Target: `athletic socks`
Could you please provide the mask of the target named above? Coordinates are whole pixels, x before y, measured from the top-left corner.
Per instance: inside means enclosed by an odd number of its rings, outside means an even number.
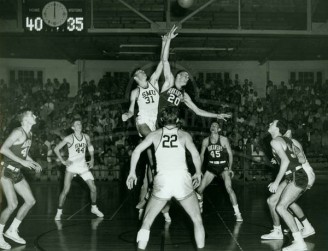
[[[273,228],[275,230],[282,232],[282,230],[281,225],[277,226],[274,225]]]
[[[16,229],[16,231],[21,223],[21,221],[16,218],[15,217],[10,227],[8,228],[11,229]]]

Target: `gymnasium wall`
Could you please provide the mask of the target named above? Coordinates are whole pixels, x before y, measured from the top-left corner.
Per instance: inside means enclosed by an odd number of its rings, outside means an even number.
[[[142,61],[102,61],[78,60],[73,64],[65,60],[20,59],[0,59],[0,77],[8,83],[9,77],[9,70],[14,69],[41,69],[44,73],[44,82],[48,78],[52,79],[57,77],[60,82],[64,77],[71,85],[71,95],[75,95],[78,89],[78,76],[80,71],[80,80],[95,80],[96,82],[107,72],[129,72],[138,67],[142,67],[146,70],[152,69],[156,66],[158,62]],[[261,65],[256,61],[242,61],[208,62],[194,61],[190,62],[182,61],[172,63],[172,68],[179,69],[187,69],[194,77],[200,72],[229,72],[232,79],[234,78],[235,74],[239,74],[239,78],[242,82],[246,78],[253,83],[260,96],[264,95],[268,70],[270,78],[276,85],[283,81],[288,82],[290,71],[322,71],[324,80],[328,78],[328,60],[317,61],[271,61]]]

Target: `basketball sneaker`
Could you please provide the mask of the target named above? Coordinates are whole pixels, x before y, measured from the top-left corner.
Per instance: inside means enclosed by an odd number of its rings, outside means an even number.
[[[289,246],[286,247],[281,250],[283,251],[304,251],[308,250],[306,243],[304,241],[300,242],[293,241],[293,243]]]
[[[5,241],[2,234],[0,236],[0,249],[6,249],[4,250],[11,249],[11,245]]]
[[[268,240],[281,240],[283,239],[283,235],[282,231],[281,231],[277,229],[273,229],[272,231],[271,229],[271,233],[267,234],[261,236],[261,239]]]
[[[4,234],[4,236],[16,242],[17,243],[22,244],[26,244],[26,241],[18,235],[18,230],[16,229],[11,229],[9,228]]]
[[[302,229],[301,232],[303,238],[306,238],[310,236],[315,234],[315,230],[312,225],[308,226],[307,226]]]
[[[102,217],[100,218],[104,217],[104,215],[101,211],[100,212],[97,206],[92,206],[91,209],[91,213],[95,214],[97,217]]]

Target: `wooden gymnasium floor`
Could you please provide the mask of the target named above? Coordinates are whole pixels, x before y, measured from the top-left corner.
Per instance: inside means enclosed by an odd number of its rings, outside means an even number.
[[[35,182],[31,184],[37,203],[20,227],[20,233],[27,241],[26,247],[9,241],[15,251],[30,250],[64,251],[87,250],[104,250],[108,251],[135,250],[135,240],[139,224],[137,217],[137,212],[134,207],[137,199],[137,191],[128,192],[123,183],[113,181],[103,182],[97,182],[99,201],[99,207],[105,214],[105,219],[98,219],[90,213],[90,207],[88,191],[85,186],[76,180],[73,185],[64,208],[64,219],[58,223],[54,221],[59,191],[59,182]],[[206,233],[206,250],[225,251],[242,251],[279,250],[291,242],[290,236],[285,236],[284,241],[261,241],[260,236],[270,231],[272,225],[266,205],[266,199],[269,195],[266,184],[234,184],[239,203],[244,219],[244,223],[236,223],[234,218],[233,211],[227,195],[221,183],[217,181],[205,191],[204,211],[203,216]],[[195,250],[192,231],[192,225],[187,216],[177,204],[173,203],[171,210],[172,223],[167,225],[160,214],[153,225],[147,250],[167,251],[180,250],[178,251]],[[328,186],[322,181],[316,183],[312,190],[308,191],[300,200],[300,204],[304,209],[316,230],[317,234],[306,239],[309,250],[328,251]]]

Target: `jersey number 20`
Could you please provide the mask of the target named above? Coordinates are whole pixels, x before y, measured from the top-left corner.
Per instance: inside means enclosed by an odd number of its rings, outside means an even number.
[[[170,135],[164,135],[163,137],[164,139],[162,143],[162,146],[165,148],[174,148],[179,146],[177,144],[176,146],[177,139],[177,135],[173,135],[169,136]]]
[[[171,93],[168,99],[169,102],[175,104],[173,105],[178,106],[180,102],[180,98],[179,98],[172,94]]]

